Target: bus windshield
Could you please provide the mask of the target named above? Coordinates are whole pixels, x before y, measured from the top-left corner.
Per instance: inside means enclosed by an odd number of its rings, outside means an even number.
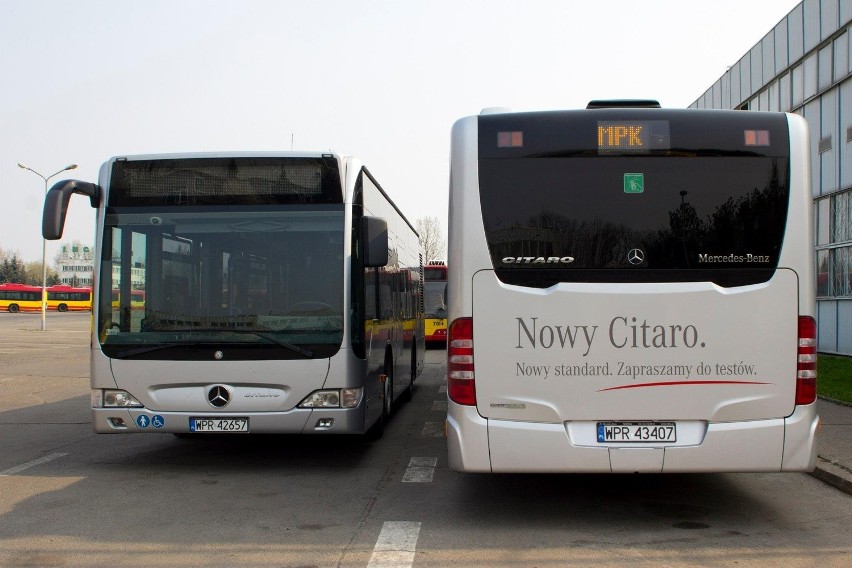
[[[447,317],[446,292],[447,283],[445,279],[444,281],[425,281],[425,317],[430,318],[436,318],[443,319]]]
[[[344,214],[338,172],[319,160],[291,160],[285,159],[243,162],[233,159],[184,161],[180,163],[138,162],[116,163],[104,224],[100,273],[98,330],[102,351],[112,358],[191,359],[210,360],[215,351],[230,359],[287,359],[331,356],[339,350],[343,334],[343,288]]]
[[[235,211],[226,213],[203,210],[164,209],[142,213],[111,213],[106,216],[104,250],[113,252],[105,256],[102,272],[99,327],[102,347],[109,356],[119,357],[135,355],[168,358],[168,350],[146,351],[135,349],[142,345],[208,344],[204,349],[209,359],[209,344],[236,344],[242,348],[241,356],[290,357],[292,352],[264,335],[271,335],[290,344],[308,345],[307,350],[325,356],[337,351],[343,337],[343,206],[292,206],[265,211]]]

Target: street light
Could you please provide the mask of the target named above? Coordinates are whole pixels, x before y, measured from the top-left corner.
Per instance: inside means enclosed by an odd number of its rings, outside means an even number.
[[[42,296],[41,319],[41,331],[46,330],[46,304],[47,300],[46,283],[47,272],[46,263],[46,239],[43,238],[43,249],[42,278]],[[48,183],[51,178],[65,171],[77,168],[77,164],[71,164],[56,172],[46,177],[23,163],[18,162],[18,167],[29,171],[35,174],[44,180],[45,186],[45,197],[48,190]]]

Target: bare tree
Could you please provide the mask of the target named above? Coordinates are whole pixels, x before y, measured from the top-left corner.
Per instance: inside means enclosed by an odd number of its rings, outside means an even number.
[[[420,239],[425,251],[424,263],[433,260],[440,260],[444,259],[446,252],[446,242],[442,232],[440,223],[438,217],[427,217],[418,218],[415,222],[415,227],[420,236]]]

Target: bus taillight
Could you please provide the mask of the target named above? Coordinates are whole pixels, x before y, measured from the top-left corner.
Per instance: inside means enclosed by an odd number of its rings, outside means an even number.
[[[796,405],[805,405],[812,404],[816,399],[817,357],[816,323],[814,317],[800,316],[798,322],[798,352],[796,394]]]
[[[448,342],[448,397],[457,404],[476,406],[476,400],[473,353],[473,325],[472,318],[460,318],[453,321],[449,327]]]

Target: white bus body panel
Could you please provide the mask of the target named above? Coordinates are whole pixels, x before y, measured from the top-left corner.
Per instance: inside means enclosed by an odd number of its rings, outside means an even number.
[[[784,242],[775,276],[763,284],[725,289],[710,283],[603,284],[563,283],[544,290],[503,284],[496,278],[488,251],[479,198],[477,117],[462,118],[453,126],[450,181],[448,263],[454,268],[448,292],[449,322],[462,317],[473,317],[477,407],[448,403],[448,438],[449,468],[461,471],[523,472],[639,472],[810,471],[816,463],[817,405],[794,405],[797,359],[798,317],[815,315],[815,283],[812,262],[812,227],[807,125],[801,117],[788,115],[791,150],[790,203]],[[598,421],[676,421],[678,441],[664,444],[598,444],[595,434]],[[670,365],[672,376],[660,378],[617,374],[650,366]],[[688,326],[689,338],[679,336],[676,345],[660,331],[681,333]],[[634,348],[633,329],[638,333]]]
[[[492,271],[478,271],[473,278],[474,353],[479,414],[493,419],[545,422],[580,420],[706,420],[714,422],[783,417],[792,413],[795,393],[797,331],[796,275],[789,270],[778,270],[773,279],[765,284],[725,290],[706,283],[631,284],[560,284],[544,291],[501,284]],[[778,345],[792,346],[780,353]],[[740,319],[737,314],[754,314]]]
[[[289,361],[284,366],[281,361],[213,361],[208,362],[190,361],[112,360],[112,371],[117,383],[121,388],[130,392],[148,409],[154,411],[171,411],[208,412],[214,410],[225,413],[244,412],[279,411],[290,410],[301,402],[307,395],[323,386],[329,370],[329,359]],[[206,399],[209,386],[218,384],[229,386],[232,390],[231,402],[223,409],[213,409]]]

